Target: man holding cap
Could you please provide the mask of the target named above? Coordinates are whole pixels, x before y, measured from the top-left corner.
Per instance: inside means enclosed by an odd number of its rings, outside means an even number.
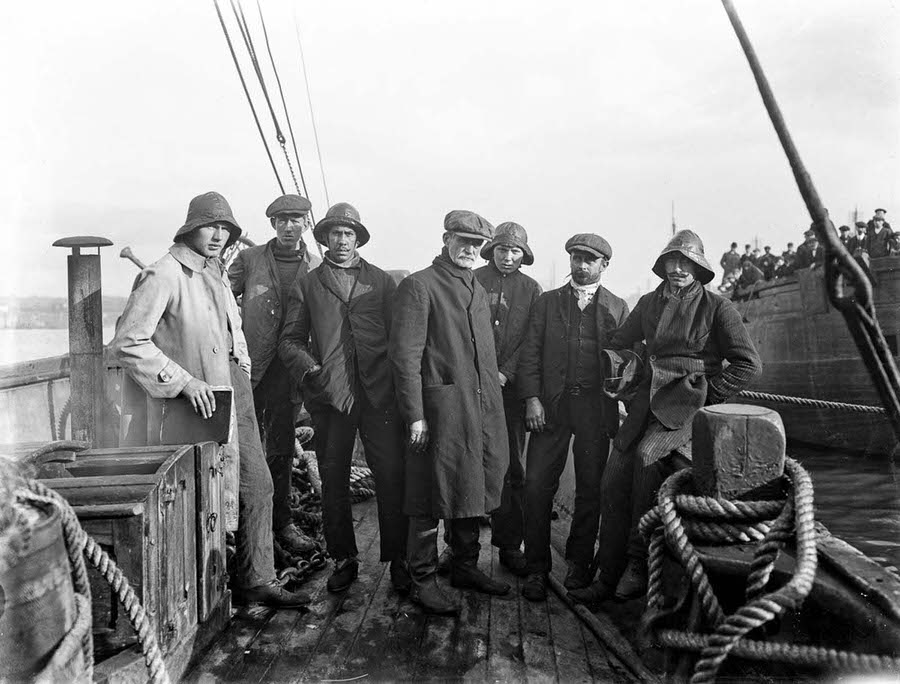
[[[472,271],[482,245],[493,238],[494,229],[484,218],[470,211],[453,210],[444,219],[443,249],[430,266],[407,277],[398,286],[389,348],[400,415],[408,428],[409,446],[406,461],[405,511],[410,517],[407,547],[412,583],[411,598],[433,614],[456,614],[460,606],[437,585],[437,529],[440,518],[449,526],[452,551],[451,585],[498,595],[509,593],[510,585],[493,580],[478,569],[480,518],[498,508],[509,459],[503,405],[489,300]]]
[[[394,588],[405,593],[409,588],[409,576],[405,566],[407,519],[402,511],[404,469],[402,424],[397,420],[392,378],[387,356],[395,283],[389,275],[360,257],[357,250],[371,238],[355,207],[342,202],[331,207],[314,229],[315,240],[328,247],[322,264],[314,272],[298,277],[288,299],[288,309],[279,345],[279,354],[291,377],[302,384],[305,403],[313,421],[317,459],[322,480],[323,527],[328,553],[334,561],[334,569],[326,585],[330,592],[346,590],[359,574],[349,487],[352,456],[357,430],[375,479],[382,561],[390,561],[390,573]]]
[[[487,292],[499,370],[510,455],[509,468],[504,479],[500,508],[491,515],[492,544],[499,548],[499,562],[515,574],[524,575],[526,571],[526,560],[520,548],[523,542],[525,465],[524,460],[525,442],[524,405],[517,391],[517,368],[520,348],[526,335],[531,307],[541,293],[540,285],[533,279],[521,272],[521,265],[532,265],[534,260],[525,229],[517,223],[507,222],[498,225],[493,239],[481,249],[481,256],[491,263],[476,270],[475,275]]]
[[[576,234],[564,244],[570,256],[571,282],[540,296],[533,308],[528,332],[520,354],[518,376],[519,396],[525,400],[525,423],[532,433],[527,455],[526,474],[525,543],[528,576],[521,593],[531,601],[546,601],[550,564],[550,523],[552,500],[567,460],[570,441],[574,435],[573,449],[576,483],[574,510],[566,547],[568,570],[564,585],[571,589],[588,586],[600,512],[600,483],[609,451],[609,439],[615,435],[619,422],[617,404],[603,395],[601,353],[612,333],[625,319],[629,311],[625,302],[600,284],[601,275],[608,266],[612,251],[608,242],[598,234]]]
[[[316,267],[322,261],[308,251],[302,237],[311,203],[305,198],[295,194],[288,194],[275,199],[265,211],[276,234],[268,243],[240,251],[228,269],[232,292],[240,303],[244,332],[252,364],[251,378],[257,420],[265,448],[266,458],[273,481],[273,526],[278,544],[291,554],[308,552],[314,548],[314,542],[293,525],[289,503],[295,439],[294,405],[292,401],[292,384],[284,366],[277,356],[278,339],[284,322],[288,292],[295,279]]]
[[[254,410],[250,378],[251,362],[240,324],[240,317],[219,257],[242,233],[225,198],[211,191],[191,200],[185,224],[178,230],[168,253],[140,274],[119,321],[110,347],[129,377],[149,395],[149,409],[162,413],[163,400],[184,396],[204,419],[210,417],[216,408],[212,385],[232,385],[239,451],[239,489],[237,535],[237,600],[280,606],[298,606],[310,602],[307,594],[287,592],[275,577],[272,532],[272,480],[264,459]]]

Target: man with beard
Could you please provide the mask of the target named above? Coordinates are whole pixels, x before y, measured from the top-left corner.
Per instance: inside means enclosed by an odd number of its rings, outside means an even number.
[[[277,355],[278,339],[283,325],[289,291],[296,278],[306,274],[320,263],[320,259],[309,253],[302,238],[306,218],[311,207],[310,202],[300,195],[289,194],[276,198],[265,211],[276,236],[265,244],[245,249],[238,253],[228,270],[232,291],[240,302],[244,333],[252,363],[252,383],[257,420],[265,447],[266,459],[273,481],[273,526],[275,539],[283,549],[292,554],[304,553],[312,550],[316,544],[293,524],[289,505],[292,463],[295,449],[295,424],[291,377]]]
[[[687,464],[681,449],[690,443],[693,417],[702,406],[724,402],[744,389],[761,371],[761,361],[739,313],[730,301],[703,288],[715,276],[706,259],[700,238],[689,229],[677,232],[655,262],[652,271],[664,281],[654,291],[642,297],[622,327],[612,337],[610,349],[631,349],[635,343],[646,342],[644,373],[618,435],[603,480],[601,497],[602,511],[598,556],[601,576],[587,589],[570,591],[570,597],[581,603],[595,603],[613,594],[622,601],[644,594],[647,583],[646,551],[637,528],[640,517],[652,507],[661,484],[669,475]]]
[[[305,402],[313,420],[317,459],[322,480],[323,527],[328,551],[335,565],[327,584],[328,591],[339,592],[348,588],[358,575],[358,563],[349,489],[352,456],[357,429],[375,479],[382,561],[390,563],[390,575],[396,591],[409,591],[409,576],[405,566],[407,518],[402,512],[403,490],[403,432],[395,410],[393,384],[387,357],[395,284],[390,275],[361,258],[356,250],[369,242],[369,233],[355,208],[343,202],[332,207],[314,229],[315,240],[328,247],[322,266],[295,281],[289,299],[289,306],[279,346],[279,355],[293,378],[302,383]]]
[[[110,346],[125,371],[147,394],[148,408],[161,418],[165,401],[182,395],[205,420],[217,410],[212,385],[232,385],[239,453],[239,492],[236,542],[237,580],[236,600],[244,602],[258,602],[280,607],[309,604],[309,595],[287,591],[275,577],[272,524],[272,480],[263,455],[254,409],[251,382],[251,363],[241,329],[239,313],[220,260],[221,252],[242,234],[225,198],[213,191],[191,199],[185,224],[177,231],[168,253],[141,273],[116,328],[116,334]]]
[[[500,508],[491,516],[492,544],[499,548],[499,562],[515,574],[522,575],[526,572],[526,561],[521,549],[524,525],[525,439],[524,406],[517,390],[518,384],[517,369],[520,350],[526,334],[532,305],[541,293],[540,284],[521,272],[521,265],[532,265],[534,260],[525,229],[517,223],[507,222],[498,225],[493,239],[482,248],[480,255],[491,263],[476,270],[475,275],[488,294],[505,414],[510,456],[509,467],[504,482]]]
[[[525,550],[528,576],[521,593],[531,601],[546,601],[548,575],[551,568],[550,527],[552,501],[568,457],[570,441],[574,435],[573,451],[576,486],[574,508],[565,555],[569,566],[564,585],[570,589],[585,588],[591,581],[590,571],[600,514],[600,486],[611,439],[619,426],[617,403],[603,396],[601,354],[613,331],[624,322],[629,311],[625,302],[600,284],[601,275],[608,266],[612,251],[608,242],[596,233],[574,235],[564,246],[570,256],[571,282],[539,297],[533,309],[528,334],[520,355],[519,392],[526,405],[525,423],[532,432],[526,462]]]
[[[458,614],[460,607],[437,583],[437,529],[440,518],[449,523],[451,552],[451,585],[498,595],[509,593],[510,585],[493,580],[478,569],[480,518],[498,508],[509,459],[503,404],[488,297],[472,271],[482,245],[493,237],[493,226],[474,212],[454,210],[444,218],[444,249],[428,268],[408,276],[398,286],[389,348],[400,414],[408,427],[409,447],[406,458],[405,511],[410,517],[407,545],[412,587],[411,598],[431,614]]]

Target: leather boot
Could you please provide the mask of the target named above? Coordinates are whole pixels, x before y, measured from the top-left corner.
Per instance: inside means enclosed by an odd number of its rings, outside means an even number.
[[[644,559],[629,558],[626,569],[619,581],[616,587],[615,594],[616,599],[623,601],[639,598],[647,593],[648,575],[647,563]]]
[[[329,592],[336,593],[346,590],[358,576],[358,560],[354,557],[350,557],[335,562],[335,566],[333,571],[327,582],[327,588]]]
[[[522,577],[527,576],[527,561],[523,552],[519,548],[513,549],[500,549],[499,554],[499,560],[500,564],[508,569],[514,575]]]
[[[603,581],[598,579],[589,586],[582,588],[568,591],[568,596],[573,602],[587,606],[592,609],[596,608],[601,602],[611,597],[613,593],[613,589]]]
[[[528,600],[534,602],[542,602],[547,600],[547,590],[548,578],[546,573],[530,573],[527,578],[522,587],[521,594]]]
[[[273,579],[269,583],[246,589],[235,591],[235,602],[241,604],[258,603],[279,608],[300,607],[310,603],[310,596],[306,593],[301,591],[295,592],[290,592],[277,580]]]
[[[293,555],[308,553],[316,548],[316,542],[301,532],[292,522],[274,532],[275,539],[284,550]]]
[[[410,599],[424,608],[426,612],[437,615],[457,615],[460,611],[460,605],[453,599],[447,595],[437,583],[436,576],[433,575],[423,581],[413,583],[410,592]]]
[[[391,561],[389,571],[392,584],[395,591],[401,594],[408,594],[411,588],[412,581],[407,564],[403,559],[396,558]]]
[[[507,594],[510,590],[510,585],[506,583],[494,580],[486,575],[475,566],[469,565],[455,565],[451,567],[451,585],[457,588],[464,589],[473,589],[491,595],[502,596]]]
[[[584,589],[590,584],[592,579],[588,567],[582,564],[572,561],[569,564],[566,576],[564,582],[564,587],[568,590],[573,590]]]
[[[448,544],[442,552],[438,560],[437,573],[442,576],[445,576],[449,574],[453,557],[452,549]]]

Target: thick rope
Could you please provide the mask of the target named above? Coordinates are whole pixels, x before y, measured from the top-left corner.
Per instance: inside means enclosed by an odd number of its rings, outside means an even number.
[[[151,682],[155,684],[168,684],[170,680],[156,639],[154,630],[140,602],[125,576],[108,555],[81,527],[72,508],[61,495],[37,480],[29,480],[22,496],[28,500],[57,505],[61,511],[64,536],[73,566],[73,582],[78,592],[90,597],[90,589],[83,557],[88,558],[115,591],[137,634]],[[86,650],[86,662],[92,662],[92,643],[91,648]]]
[[[837,410],[850,412],[886,415],[884,407],[849,403],[820,400],[795,396],[774,394],[752,391],[741,391],[738,396],[759,401],[764,401],[802,406]]]

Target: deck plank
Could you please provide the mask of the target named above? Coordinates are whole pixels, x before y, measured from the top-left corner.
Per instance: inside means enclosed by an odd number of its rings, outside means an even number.
[[[491,563],[492,577],[498,580],[510,582],[514,594],[511,601],[491,601],[489,635],[488,664],[486,681],[497,682],[519,682],[525,680],[526,672],[523,650],[519,603],[524,600],[521,596],[521,585],[517,578],[500,566],[497,547],[491,547]]]
[[[190,684],[197,684],[221,680],[235,667],[244,652],[263,631],[278,611],[271,608],[260,606],[239,608],[232,617],[231,625],[218,637],[199,663],[184,677],[183,682]]]

